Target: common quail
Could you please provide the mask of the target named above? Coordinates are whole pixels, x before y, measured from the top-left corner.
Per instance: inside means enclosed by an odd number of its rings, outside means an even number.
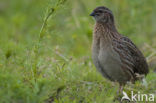
[[[94,9],[90,16],[93,16],[95,20],[95,23],[93,35],[92,54],[92,56],[93,62],[98,71],[106,78],[114,82],[118,82],[120,87],[118,92],[122,92],[123,87],[127,82],[131,82],[133,83],[137,80],[138,80],[140,76],[146,76],[149,71],[147,63],[145,58],[141,52],[132,41],[128,38],[122,35],[117,31],[114,20],[114,17],[111,10],[106,7],[102,6],[101,6]]]

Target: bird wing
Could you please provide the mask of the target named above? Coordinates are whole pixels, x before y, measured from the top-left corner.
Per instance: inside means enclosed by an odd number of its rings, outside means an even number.
[[[127,69],[134,77],[135,73],[141,74],[145,74],[145,76],[148,72],[148,66],[146,60],[141,52],[129,38],[125,37],[121,37],[121,38],[117,40],[113,40],[113,44],[115,45],[114,47],[115,51],[117,51],[120,56],[121,62],[122,60],[123,65],[122,67]]]

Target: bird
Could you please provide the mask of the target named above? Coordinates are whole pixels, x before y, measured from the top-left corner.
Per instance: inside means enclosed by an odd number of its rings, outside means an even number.
[[[123,92],[123,89],[127,82],[135,83],[135,81],[139,80],[145,77],[149,72],[148,64],[147,63],[146,59],[143,54],[133,42],[127,37],[119,33],[116,27],[115,22],[114,16],[111,10],[108,8],[104,6],[100,6],[96,8],[95,8],[90,15],[94,18],[95,22],[95,24],[93,30],[92,50],[92,55],[93,63],[98,71],[102,74],[103,77],[113,82],[117,82],[119,84],[119,88],[118,92],[121,93]]]

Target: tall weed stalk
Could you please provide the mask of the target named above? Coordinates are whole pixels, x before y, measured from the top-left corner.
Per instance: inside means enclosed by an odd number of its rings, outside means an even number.
[[[32,74],[35,81],[37,80],[38,74],[38,70],[37,72],[38,68],[38,65],[37,67],[39,55],[39,50],[42,38],[45,36],[45,33],[48,20],[50,17],[51,16],[57,11],[60,6],[64,4],[67,0],[58,0],[55,6],[51,8],[49,8],[47,9],[47,13],[46,14],[42,25],[40,31],[38,35],[38,39],[34,46],[33,50],[34,58],[32,66]]]

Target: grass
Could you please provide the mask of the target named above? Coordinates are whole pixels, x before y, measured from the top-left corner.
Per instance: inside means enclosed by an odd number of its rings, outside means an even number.
[[[155,14],[156,6],[155,8],[156,0],[135,0],[131,1],[127,0],[87,0],[38,0],[37,2],[34,0],[17,0],[9,1],[1,0],[0,5],[0,27],[1,28],[0,37],[0,103],[45,103],[49,102],[54,103],[112,103],[117,91],[118,87],[117,85],[103,78],[96,70],[92,62],[91,57],[92,30],[94,22],[92,18],[88,16],[94,8],[100,5],[104,5],[110,8],[114,12],[117,27],[120,33],[127,36],[132,39],[134,43],[138,46],[147,58],[150,68],[150,72],[146,78],[149,87],[144,87],[139,81],[134,85],[127,85],[124,90],[129,94],[131,90],[138,91],[142,93],[155,93],[156,81],[156,75],[154,71],[156,67],[156,41],[155,34],[156,20],[155,21],[156,12]]]

